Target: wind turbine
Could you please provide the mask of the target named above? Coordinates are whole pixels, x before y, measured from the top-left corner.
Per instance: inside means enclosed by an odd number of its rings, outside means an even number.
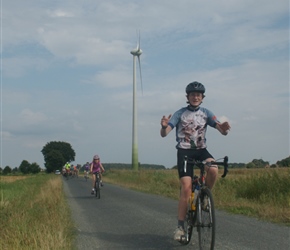
[[[137,87],[136,86],[136,60],[138,57],[138,61],[140,73],[141,85],[142,92],[143,94],[142,77],[141,72],[140,55],[142,54],[142,50],[140,48],[140,31],[139,33],[139,42],[137,42],[137,48],[132,50],[130,53],[133,55],[133,122],[132,127],[133,125],[132,140],[132,166],[133,170],[138,170],[139,163],[138,158],[138,147],[137,128],[137,110],[136,91]]]

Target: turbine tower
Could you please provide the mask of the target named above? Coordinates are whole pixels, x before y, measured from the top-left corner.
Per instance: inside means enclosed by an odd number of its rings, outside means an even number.
[[[142,92],[143,94],[142,79],[141,70],[140,57],[141,53],[142,55],[142,51],[140,48],[140,31],[139,34],[139,42],[137,42],[137,48],[132,50],[130,53],[133,55],[133,122],[132,127],[133,125],[132,140],[132,166],[133,170],[138,170],[139,163],[138,158],[138,147],[137,128],[137,110],[136,89],[136,60],[138,57],[138,62],[140,71],[140,75]]]

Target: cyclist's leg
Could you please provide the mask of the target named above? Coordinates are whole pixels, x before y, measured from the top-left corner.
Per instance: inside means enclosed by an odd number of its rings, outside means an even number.
[[[94,194],[95,187],[96,175],[94,174],[92,174],[92,194]]]
[[[191,194],[191,186],[192,180],[191,182],[191,177],[187,176],[183,176],[185,177],[180,178],[180,186],[181,184],[180,196],[178,206],[178,220],[180,221],[184,221],[186,214],[187,210],[187,206],[188,200]]]
[[[212,189],[213,188],[215,183],[217,179],[218,173],[218,166],[216,165],[211,165],[211,166],[209,169],[207,166],[205,170],[207,174],[206,175],[206,184],[209,189]],[[214,159],[213,158],[210,158],[206,159],[206,161],[214,161]]]
[[[190,154],[190,150],[178,149],[177,155],[177,159],[178,171],[180,182],[181,187],[180,192],[180,196],[178,206],[178,226],[176,230],[174,235],[174,239],[179,241],[181,236],[182,236],[182,230],[184,231],[184,223],[187,211],[188,200],[191,194],[191,183],[193,170],[191,166],[187,165],[187,169],[185,173],[184,170],[184,157],[185,155],[189,156]]]
[[[206,184],[209,189],[212,189],[216,181],[218,174],[218,167],[217,165],[213,165],[209,168],[208,166],[205,166],[206,178]],[[215,161],[214,157],[206,150],[208,149],[202,149],[200,152],[199,160],[208,162]]]

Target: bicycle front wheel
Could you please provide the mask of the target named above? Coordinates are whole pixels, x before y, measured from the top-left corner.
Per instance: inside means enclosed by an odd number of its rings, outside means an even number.
[[[199,249],[202,250],[212,250],[214,249],[215,241],[215,226],[216,228],[215,215],[213,196],[209,188],[205,188],[201,190],[200,195],[198,199],[198,204],[197,208],[198,218],[197,228],[199,241]]]
[[[95,186],[96,191],[96,193],[95,191],[96,198],[100,199],[100,183],[98,179],[96,182],[96,188]]]

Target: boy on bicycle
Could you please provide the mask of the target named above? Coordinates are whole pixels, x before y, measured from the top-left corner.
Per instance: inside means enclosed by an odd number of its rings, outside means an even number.
[[[165,137],[170,133],[173,128],[176,128],[177,154],[177,164],[181,187],[178,209],[178,225],[174,233],[174,240],[180,241],[182,236],[184,235],[184,222],[186,215],[187,205],[191,192],[191,187],[193,172],[193,167],[187,165],[187,170],[185,174],[184,169],[184,156],[187,156],[196,160],[213,162],[214,160],[213,156],[206,150],[206,137],[205,139],[207,125],[217,129],[222,134],[226,136],[230,128],[229,122],[220,123],[212,112],[205,108],[200,106],[205,96],[205,88],[202,83],[196,82],[189,83],[186,88],[186,94],[188,106],[180,109],[173,114],[173,116],[169,115],[168,117],[163,116],[161,120],[161,125],[162,127],[160,131],[161,137]],[[212,165],[211,169],[206,167],[206,184],[210,189],[214,187],[218,172],[218,167]]]

